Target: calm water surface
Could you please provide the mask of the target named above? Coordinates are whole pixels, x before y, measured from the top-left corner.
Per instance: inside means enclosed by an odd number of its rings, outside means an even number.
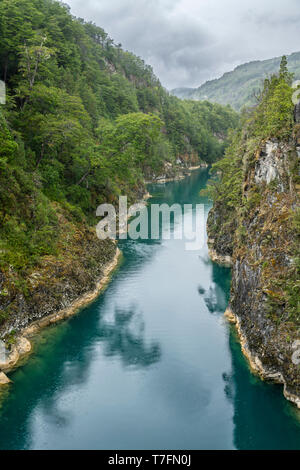
[[[185,241],[161,241],[149,242],[122,241],[121,248],[124,254],[123,264],[115,274],[107,290],[90,306],[69,321],[44,331],[35,345],[35,353],[24,366],[9,376],[14,382],[7,397],[2,400],[0,411],[0,449],[300,449],[300,418],[293,406],[283,399],[281,387],[263,383],[251,374],[241,352],[234,331],[222,317],[228,301],[230,285],[230,271],[209,261],[206,244],[200,251],[185,251]],[[207,170],[196,172],[186,180],[149,188],[154,196],[150,203],[204,203],[206,217],[210,207],[209,202],[198,194],[207,182]]]

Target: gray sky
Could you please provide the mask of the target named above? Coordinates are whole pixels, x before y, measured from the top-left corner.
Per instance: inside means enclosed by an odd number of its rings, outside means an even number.
[[[71,6],[71,12],[102,27],[117,42],[122,43],[123,47],[142,57],[148,64],[152,65],[156,74],[160,79],[163,85],[169,89],[182,86],[195,87],[210,79],[216,78],[240,64],[251,60],[264,59],[300,51],[300,0],[63,0]]]

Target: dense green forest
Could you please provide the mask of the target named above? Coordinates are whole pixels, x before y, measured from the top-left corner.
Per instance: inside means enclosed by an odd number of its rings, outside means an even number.
[[[300,125],[294,122],[294,107],[292,99],[293,91],[292,85],[293,77],[287,67],[287,59],[283,56],[279,72],[266,79],[256,107],[246,110],[242,115],[240,128],[231,134],[231,143],[225,153],[224,158],[214,164],[211,170],[213,176],[206,191],[214,202],[214,207],[223,215],[216,224],[210,226],[211,236],[230,241],[226,248],[229,253],[236,252],[242,257],[247,247],[254,243],[250,233],[251,224],[257,223],[258,217],[264,222],[257,233],[261,238],[259,246],[259,260],[262,276],[270,307],[270,311],[274,314],[279,307],[284,307],[287,316],[281,315],[281,319],[300,322],[300,216],[299,203],[300,185],[299,160],[295,147],[300,141]],[[285,152],[287,161],[282,163],[286,169],[286,175],[281,175],[286,187],[282,188],[282,182],[277,178],[266,184],[256,184],[254,176],[256,166],[262,154],[266,141],[280,143]],[[276,258],[276,248],[284,259],[285,250],[289,263]],[[281,240],[282,235],[286,245]]]
[[[207,100],[225,105],[230,104],[235,110],[239,111],[246,106],[256,105],[259,98],[260,92],[263,89],[265,76],[271,77],[279,68],[281,58],[276,58],[263,61],[255,61],[238,66],[232,71],[224,74],[221,78],[209,81],[205,83],[197,89],[187,88],[176,89],[171,92],[180,98],[195,100]],[[300,79],[300,52],[291,54],[287,57],[289,72],[294,73],[294,79]]]
[[[175,163],[179,159],[188,162],[193,160],[211,162],[221,157],[225,149],[227,131],[237,125],[238,115],[229,107],[204,103],[183,102],[172,96],[163,88],[151,69],[143,60],[124,50],[117,44],[98,26],[73,17],[66,5],[50,0],[0,0],[0,77],[6,84],[6,105],[0,105],[0,266],[3,272],[24,271],[46,255],[59,256],[58,242],[62,235],[62,220],[70,220],[75,224],[94,225],[96,207],[103,202],[114,202],[122,192],[134,199],[144,193],[144,179],[162,173],[165,162]]]

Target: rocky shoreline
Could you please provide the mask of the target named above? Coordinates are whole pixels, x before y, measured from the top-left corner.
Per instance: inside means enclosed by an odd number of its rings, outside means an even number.
[[[300,397],[288,391],[287,384],[283,376],[280,372],[274,372],[274,370],[270,370],[265,367],[262,362],[257,355],[250,350],[246,335],[243,332],[240,318],[228,307],[224,314],[225,318],[231,323],[235,325],[239,338],[241,346],[242,351],[244,355],[247,359],[249,363],[251,369],[253,373],[259,375],[262,380],[272,381],[274,383],[281,384],[285,387],[283,392],[286,399],[296,405],[300,410]]]
[[[104,268],[101,278],[98,280],[94,289],[86,293],[75,300],[67,307],[55,313],[45,316],[40,319],[33,322],[27,327],[20,331],[9,351],[6,350],[4,344],[2,344],[2,350],[5,351],[0,358],[0,386],[9,384],[11,382],[6,374],[16,368],[24,358],[32,352],[33,348],[30,340],[42,329],[46,327],[67,319],[76,314],[79,310],[95,300],[108,283],[113,272],[119,264],[122,255],[120,249],[116,248],[115,256]]]
[[[222,255],[218,254],[216,250],[211,246],[212,241],[210,240],[208,240],[208,249],[209,255],[212,261],[223,266],[227,267],[231,267],[232,265],[232,257],[228,255]]]

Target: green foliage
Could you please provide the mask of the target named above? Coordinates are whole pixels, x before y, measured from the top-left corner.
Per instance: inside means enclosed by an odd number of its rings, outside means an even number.
[[[99,126],[96,130],[100,143],[97,147],[93,160],[91,162],[91,172],[99,168],[106,172],[107,176],[112,178],[117,175],[127,181],[134,180],[138,177],[142,178],[142,175],[147,173],[151,169],[158,169],[161,164],[161,155],[157,153],[157,147],[159,144],[167,146],[167,140],[162,135],[161,130],[163,123],[158,116],[151,114],[146,114],[141,113],[131,113],[119,116],[113,123],[102,118],[99,122]],[[168,149],[163,156],[164,160],[171,157]]]
[[[6,336],[5,343],[6,347],[8,348],[16,343],[16,332],[17,331],[13,330]]]

